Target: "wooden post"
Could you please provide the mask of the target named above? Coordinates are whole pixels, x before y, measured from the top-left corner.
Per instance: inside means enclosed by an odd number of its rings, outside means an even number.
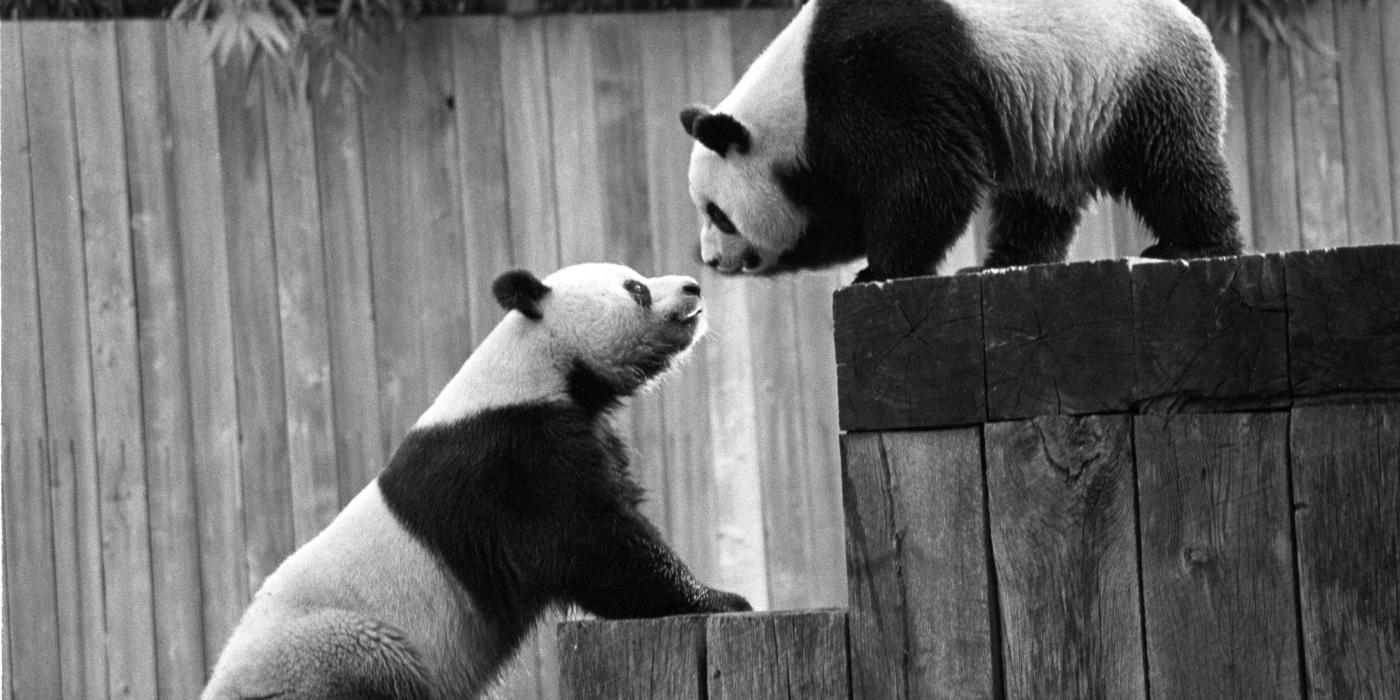
[[[667,618],[607,622],[589,621],[567,621],[558,625],[558,647],[560,659],[560,689],[562,700],[600,698],[647,700],[654,698],[674,698],[678,700],[704,700],[705,617],[701,616],[680,616]]]
[[[706,623],[706,657],[708,697],[712,700],[745,700],[751,698],[799,698],[814,700],[843,700],[849,697],[847,646],[847,615],[839,610],[757,613],[710,616]]]

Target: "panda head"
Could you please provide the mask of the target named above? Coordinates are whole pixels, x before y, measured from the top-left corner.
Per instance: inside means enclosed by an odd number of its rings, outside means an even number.
[[[511,312],[503,323],[514,330],[509,353],[532,356],[548,365],[546,371],[563,378],[568,397],[586,409],[611,408],[619,399],[632,394],[670,367],[706,330],[699,284],[692,278],[683,276],[644,277],[628,267],[614,264],[591,263],[565,267],[541,280],[526,270],[513,270],[500,275],[493,284],[493,293],[501,306]]]
[[[775,149],[775,145],[787,139],[766,139],[733,115],[692,105],[681,112],[681,124],[695,141],[688,172],[691,198],[701,217],[700,252],[702,261],[724,274],[770,274],[790,268],[783,260],[785,254],[798,246],[808,225],[806,211],[789,197],[780,174],[796,165],[792,149]]]

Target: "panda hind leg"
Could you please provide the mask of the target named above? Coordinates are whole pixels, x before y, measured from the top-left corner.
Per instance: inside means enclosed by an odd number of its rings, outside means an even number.
[[[1226,164],[1219,156],[1210,155],[1181,166],[1153,169],[1153,177],[1140,179],[1125,188],[1124,195],[1158,241],[1141,253],[1142,257],[1168,259],[1236,255],[1241,252],[1242,246],[1238,231],[1238,215],[1233,204]]]
[[[991,203],[991,221],[989,239],[989,251],[984,264],[988,269],[1022,265],[1061,262],[1067,257],[1068,249],[1081,215],[1082,200],[1072,206],[1054,203],[1037,193],[1027,190],[1000,190],[994,194]]]

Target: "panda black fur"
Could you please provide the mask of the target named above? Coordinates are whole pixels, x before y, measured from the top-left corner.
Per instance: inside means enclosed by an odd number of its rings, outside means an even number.
[[[480,696],[546,608],[574,604],[607,619],[748,610],[746,600],[699,584],[637,509],[643,493],[629,476],[626,447],[610,428],[609,411],[668,367],[705,331],[699,288],[692,278],[675,276],[646,279],[620,265],[589,264],[564,268],[542,281],[522,270],[503,274],[493,290],[508,312],[406,436],[385,471],[349,503],[326,529],[295,552],[266,580],[227,643],[202,697],[206,699],[467,698]]]
[[[1063,261],[1084,203],[1100,192],[1127,199],[1159,241],[1142,255],[1167,258],[1235,254],[1241,248],[1223,151],[1225,68],[1204,25],[1177,0],[811,0],[747,71],[731,93],[713,111],[695,106],[681,112],[682,123],[696,142],[689,169],[691,196],[702,215],[701,259],[723,272],[768,274],[848,262],[866,254],[868,264],[858,281],[933,273],[985,197],[992,219],[987,267]]]

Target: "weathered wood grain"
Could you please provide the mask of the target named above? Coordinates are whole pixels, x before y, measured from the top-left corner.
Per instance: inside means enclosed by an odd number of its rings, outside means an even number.
[[[59,22],[35,22],[23,26],[21,43],[27,113],[30,172],[36,249],[40,328],[52,506],[55,578],[59,618],[59,656],[56,661],[64,682],[63,692],[77,698],[106,693],[107,684],[99,496],[97,485],[95,429],[82,227],[68,27]]]
[[[890,283],[856,285],[837,291],[834,301],[836,365],[840,400],[840,425],[845,431],[975,424],[987,420],[983,368],[983,284],[976,274],[945,277],[898,280]]]
[[[1141,264],[1131,267],[1137,362],[1137,409],[1147,412],[1195,411],[1228,408],[1232,410],[1287,405],[1289,390],[1283,256],[1271,255]]]
[[[1015,419],[1041,415],[1097,413],[1123,411],[1132,405],[1135,393],[1132,302],[1129,267],[1126,261],[1096,262],[1038,266],[980,273],[985,343],[987,416],[991,420]],[[967,372],[965,364],[952,371]]]
[[[94,411],[102,566],[101,576],[105,609],[104,638],[108,667],[105,693],[110,698],[150,698],[157,692],[145,444],[142,432],[139,357],[134,274],[121,89],[115,24],[108,22],[84,22],[70,50],[82,218]]]
[[[985,528],[980,430],[969,427],[922,432],[848,433],[842,440],[850,620],[851,681],[854,698],[992,697],[995,687]]]
[[[1400,450],[1400,403],[1390,402],[1371,405],[1296,408],[1292,413],[1289,441],[1302,629],[1308,694],[1312,697],[1400,697],[1400,585]]]
[[[1147,658],[1152,693],[1164,697],[1299,697],[1301,688],[1287,480],[1287,413],[1238,413],[1134,418],[1140,516],[1141,562]]]
[[[334,428],[334,452],[338,467],[338,504],[343,506],[381,471],[387,460],[387,446],[381,435],[379,384],[375,351],[376,345],[366,193],[366,146],[362,134],[362,99],[358,90],[315,91],[311,99],[316,175],[326,283],[325,298],[330,349],[328,382],[332,404],[331,424]]]
[[[293,551],[296,541],[294,528],[284,380],[276,258],[273,236],[265,100],[278,98],[269,87],[264,95],[264,79],[246,67],[251,55],[241,54],[214,68],[219,113],[218,128],[224,188],[225,233],[229,264],[226,271],[229,283],[239,435],[238,444],[242,485],[242,509],[258,516],[244,518],[248,582],[252,591]]]
[[[1304,49],[1288,51],[1294,69],[1292,89],[1293,128],[1297,131],[1293,141],[1302,248],[1313,249],[1344,245],[1349,241],[1347,213],[1346,169],[1336,56]],[[1318,0],[1311,11],[1298,14],[1297,20],[1322,46],[1335,47],[1334,0]]]
[[[507,185],[504,104],[501,81],[502,48],[499,33],[499,19],[492,17],[467,17],[451,19],[455,35],[452,52],[455,95],[456,140],[462,217],[466,244],[466,281],[468,314],[473,348],[480,343],[504,314],[489,291],[494,278],[511,267],[511,237]]]
[[[1243,135],[1248,146],[1253,230],[1240,229],[1247,249],[1268,252],[1298,249],[1301,241],[1298,204],[1299,198],[1291,88],[1293,82],[1287,53],[1256,32],[1247,32],[1239,40],[1242,60],[1241,69],[1245,107]]]
[[[509,219],[511,229],[512,263],[544,276],[558,267],[560,259],[559,227],[555,196],[549,113],[548,75],[543,19],[502,19],[499,26],[501,53],[500,71],[504,109],[506,171],[508,175]]]
[[[1381,37],[1380,62],[1387,67],[1384,71],[1384,94],[1387,123],[1385,129],[1389,142],[1390,184],[1390,197],[1392,208],[1392,240],[1400,244],[1400,135],[1400,71],[1388,67],[1400,62],[1400,7],[1393,3],[1380,3],[1382,32]]]
[[[565,700],[601,698],[645,700],[672,698],[676,700],[702,700],[706,698],[704,685],[706,618],[702,616],[680,616],[642,620],[601,622],[595,621],[564,622],[558,626],[558,647],[561,664],[560,696]]]
[[[1336,3],[1336,51],[1341,109],[1345,119],[1342,125],[1342,141],[1346,159],[1345,182],[1349,244],[1354,245],[1388,243],[1396,240],[1396,222],[1393,217],[1391,197],[1392,159],[1395,152],[1390,150],[1390,142],[1396,135],[1388,131],[1385,74],[1390,70],[1381,47],[1383,26],[1380,3],[1343,3]]]
[[[17,697],[63,697],[64,688],[60,653],[58,583],[55,578],[53,515],[48,467],[46,413],[35,224],[30,172],[30,148],[26,92],[20,24],[0,23],[0,114],[0,186],[4,186],[4,201],[0,211],[0,299],[3,346],[0,372],[3,376],[3,475],[5,607],[10,667],[6,686]]]
[[[1400,296],[1400,246],[1389,245],[1294,253],[1285,256],[1287,290],[1290,376],[1294,394],[1300,399],[1340,394],[1394,391],[1400,390]]]
[[[595,99],[592,16],[552,15],[543,18],[544,46],[548,84],[549,147],[553,167],[549,188],[557,215],[560,265],[609,260],[605,253],[604,211],[608,205],[605,199],[602,173],[595,169],[600,165]]]
[[[281,349],[294,542],[299,546],[321,531],[338,512],[341,504],[331,379],[331,352],[329,304],[311,103],[299,96],[269,93],[264,101],[267,136],[269,185]]]
[[[849,697],[846,612],[842,610],[810,610],[709,616],[706,620],[706,685],[709,700],[746,700],[752,698],[789,698],[843,700]]]
[[[200,586],[203,609],[204,659],[211,662],[217,657],[250,596],[240,478],[238,406],[236,396],[228,252],[215,80],[207,49],[208,33],[204,26],[191,24],[168,27],[167,41],[171,107],[172,163],[180,246],[181,292],[186,304],[183,334],[187,352],[192,440],[199,528]]]
[[[1003,663],[1006,695],[1013,697],[1141,698],[1146,696],[1139,605],[1130,418],[1110,416],[1049,416],[1026,421],[988,424],[985,429],[985,454],[991,545],[1001,614]]]
[[[173,153],[164,148],[164,139],[173,129],[166,27],[158,22],[126,22],[117,26],[125,131],[137,326],[140,332],[140,416],[145,444],[145,459],[157,681],[156,694],[160,697],[193,697],[198,694],[205,667],[199,585],[199,541],[191,425],[187,347],[183,340],[185,313]]]

